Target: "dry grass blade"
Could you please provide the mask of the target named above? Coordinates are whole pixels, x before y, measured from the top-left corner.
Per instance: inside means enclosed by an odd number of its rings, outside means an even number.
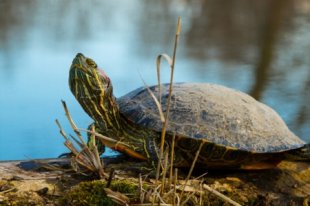
[[[69,139],[66,134],[59,121],[58,120],[57,118],[55,121],[58,127],[59,127],[60,133],[65,139],[65,143],[64,144],[74,155],[78,155],[79,153],[78,151]]]
[[[172,68],[173,64],[173,60],[171,59],[169,55],[165,54],[161,54],[157,56],[156,63],[157,72],[158,88],[158,95],[160,105],[161,103],[161,88],[160,71],[161,59],[164,58],[167,62],[168,63],[170,68]]]
[[[160,168],[163,167],[161,163],[163,158],[164,143],[165,141],[166,129],[168,125],[168,122],[170,110],[170,104],[172,93],[173,76],[174,70],[174,63],[172,59],[166,54],[162,54],[157,57],[157,63],[158,81],[158,88],[160,107],[161,105],[161,94],[160,87],[161,89],[160,76],[160,66],[161,58],[164,57],[168,62],[170,66],[171,69],[170,78],[171,76],[170,81],[169,92],[167,104],[166,114],[164,118],[162,130],[161,135],[160,148],[159,161],[157,167],[156,180],[159,180]]]
[[[165,119],[164,114],[163,114],[161,105],[160,100],[158,102],[158,100],[154,94],[150,89],[148,85],[146,83],[142,77],[141,76],[142,82],[143,80],[144,85],[148,92],[151,96],[155,103],[157,107],[161,121],[161,122],[165,122]]]
[[[86,145],[81,142],[76,138],[72,135],[71,134],[69,135],[72,140],[81,148],[84,148],[85,146]]]
[[[130,199],[125,195],[119,192],[112,191],[111,189],[107,188],[103,188],[107,195],[107,196],[111,198],[112,200],[113,201],[119,205],[121,205],[128,206],[130,201]]]
[[[86,145],[86,143],[85,143],[81,134],[78,130],[75,123],[74,122],[72,118],[65,102],[65,101],[62,100],[61,102],[62,102],[65,112],[66,115],[72,128],[82,143]]]
[[[199,198],[199,205],[201,206],[203,201],[203,193],[200,193]],[[200,190],[201,192],[203,188],[202,183],[203,183],[202,181],[199,185],[200,186]]]
[[[174,186],[173,191],[174,189],[173,196],[173,205],[175,205],[176,196],[177,197],[179,201],[179,198],[176,191],[177,189],[176,184],[177,186],[178,174],[178,170],[179,169],[175,168],[174,175]]]
[[[196,188],[196,186],[192,186],[189,184],[184,187],[184,186],[182,183],[181,185],[177,185],[176,188],[181,191],[185,190],[183,191],[186,192],[193,192],[197,194],[199,194],[203,192],[203,191]]]
[[[176,56],[176,52],[179,39],[179,37],[181,30],[181,19],[179,16],[178,20],[176,32],[175,41],[174,45],[173,56],[171,64],[171,73],[170,77],[169,94],[167,102],[167,107],[166,112],[165,121],[163,124],[162,132],[161,135],[160,148],[159,161],[157,167],[156,176],[156,180],[160,179],[159,178],[160,171],[162,158],[163,158],[163,154],[164,146],[166,131],[168,125],[168,121],[169,117],[171,100],[173,84],[174,70]]]
[[[162,182],[161,182],[162,184],[160,192],[161,195],[164,193],[166,185],[166,175],[168,168],[168,152],[166,152],[165,155],[164,162],[163,173],[162,178]]]
[[[173,134],[171,146],[170,163],[170,169],[169,178],[168,185],[171,186],[172,182],[173,175],[173,171],[174,157],[175,141],[175,131]]]
[[[207,172],[199,176],[194,178],[194,180],[196,180],[200,179],[208,174]]]
[[[106,146],[110,147],[111,148],[115,147],[117,145],[121,145],[126,147],[130,147],[131,146],[122,142],[108,137],[94,131],[89,130],[81,128],[77,128],[78,131],[84,131],[89,133],[95,135],[95,137],[102,141],[105,145]]]
[[[139,186],[138,184],[139,188],[140,200],[141,205],[143,202],[144,204],[145,194],[143,190],[143,183],[141,174],[139,174]]]
[[[111,171],[110,171],[108,180],[106,186],[108,189],[110,187],[112,180],[114,177],[115,173],[115,169],[113,168],[111,168]]]
[[[15,187],[10,188],[5,190],[0,191],[0,194],[3,194],[8,193],[12,191],[17,190],[17,188]]]
[[[228,197],[219,192],[205,184],[203,184],[203,188],[214,194],[223,200],[235,206],[241,206],[240,204],[234,201]]]
[[[199,147],[199,148],[196,153],[194,160],[192,164],[189,172],[184,184],[183,189],[181,193],[180,198],[182,200],[183,195],[185,187],[187,186],[187,183],[189,179],[191,176],[193,170],[195,166],[197,160],[199,156],[201,150],[205,142],[203,141],[202,141]]]
[[[66,134],[59,121],[58,120],[57,118],[55,121],[60,131],[60,133],[67,141],[68,139],[68,138]]]

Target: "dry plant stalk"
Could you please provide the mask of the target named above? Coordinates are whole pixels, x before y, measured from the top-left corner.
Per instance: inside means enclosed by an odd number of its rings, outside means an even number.
[[[157,167],[156,176],[156,180],[158,180],[159,179],[160,169],[162,165],[161,162],[163,158],[164,146],[166,131],[168,125],[168,121],[169,117],[171,100],[173,84],[174,70],[176,55],[176,50],[178,45],[179,37],[179,36],[181,32],[181,19],[179,16],[178,20],[175,38],[174,48],[173,52],[173,56],[172,61],[168,60],[171,70],[170,81],[169,90],[169,94],[167,104],[166,115],[161,134],[160,149],[159,159]],[[160,89],[160,63],[161,57],[168,57],[170,58],[166,58],[169,59],[171,58],[169,56],[164,54],[165,55],[159,55],[157,59],[158,82],[159,86],[157,87]],[[159,92],[159,97],[160,95],[160,91]],[[171,62],[171,66],[170,63],[170,61]]]
[[[171,146],[170,163],[170,167],[169,178],[168,185],[171,186],[172,182],[173,175],[173,171],[174,157],[175,141],[175,135],[176,137],[175,131],[173,134]]]
[[[199,148],[196,153],[194,160],[192,164],[189,172],[185,181],[185,183],[182,190],[180,197],[181,201],[182,199],[185,188],[187,185],[188,181],[191,176],[193,170],[195,166],[197,160],[199,156],[201,150],[204,144],[204,141],[202,141],[199,147]]]
[[[202,194],[203,193],[200,193],[199,198],[199,205],[201,206],[202,204],[203,199]],[[203,188],[202,183],[198,185],[201,187],[199,188],[201,192]]]
[[[175,205],[175,201],[177,197],[178,199],[178,206],[180,201],[178,194],[177,196],[177,194],[176,190],[177,192],[176,184],[177,186],[178,174],[178,170],[179,169],[175,168],[174,175],[174,180],[173,195],[173,205]]]
[[[166,152],[164,160],[164,164],[162,177],[161,186],[162,184],[161,188],[160,193],[162,195],[165,190],[166,186],[166,177],[168,166],[168,152]]]
[[[139,188],[140,198],[139,196],[141,205],[143,203],[145,198],[145,194],[143,189],[143,185],[142,178],[141,174],[139,174]]]

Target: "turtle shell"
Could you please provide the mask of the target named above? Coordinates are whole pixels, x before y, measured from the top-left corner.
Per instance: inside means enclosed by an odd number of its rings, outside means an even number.
[[[272,109],[266,105],[257,101],[250,96],[242,92],[219,85],[204,83],[174,83],[173,89],[167,134],[174,132],[180,137],[199,139],[204,139],[212,143],[226,147],[232,147],[241,150],[260,153],[271,153],[284,151],[302,147],[305,143],[290,131],[279,115]],[[121,114],[130,121],[147,129],[162,132],[162,126],[158,109],[153,99],[145,88],[139,88],[117,99]],[[166,108],[169,90],[169,84],[161,85],[161,102],[163,112],[166,112]],[[158,86],[153,86],[149,89],[159,98]]]

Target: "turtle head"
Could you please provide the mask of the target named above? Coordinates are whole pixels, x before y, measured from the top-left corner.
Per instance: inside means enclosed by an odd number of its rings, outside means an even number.
[[[110,80],[104,72],[98,68],[94,60],[86,57],[79,52],[73,60],[70,70],[69,75],[69,84],[71,91],[80,104],[83,108],[86,113],[95,121],[96,125],[98,125],[100,130],[106,131],[106,135],[113,136],[111,135],[116,135],[117,131],[119,128],[119,112],[117,103],[113,94],[113,88]]]
[[[69,79],[69,83],[71,91],[78,100],[81,99],[98,98],[99,96],[104,97],[112,96],[112,90],[113,90],[111,82],[103,70],[99,69],[95,61],[90,58],[85,57],[85,56],[79,52],[73,60],[70,70]]]
[[[73,94],[85,111],[95,122],[94,124],[96,132],[118,141],[122,141],[123,144],[116,143],[110,139],[100,139],[101,143],[121,152],[126,153],[131,156],[140,159],[146,159],[145,144],[143,140],[137,137],[142,134],[139,131],[135,132],[134,136],[127,136],[136,130],[131,131],[133,125],[130,126],[120,115],[117,102],[113,94],[113,88],[110,80],[104,72],[98,68],[94,60],[86,57],[82,54],[78,52],[72,63],[69,74],[69,85]],[[98,150],[101,151],[100,145]],[[128,130],[132,132],[124,132]]]

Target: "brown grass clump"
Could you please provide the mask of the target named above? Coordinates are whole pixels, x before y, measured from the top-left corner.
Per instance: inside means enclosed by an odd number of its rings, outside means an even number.
[[[65,139],[64,145],[72,152],[71,164],[74,170],[79,173],[83,173],[85,170],[91,173],[97,175],[101,179],[107,177],[107,175],[104,171],[103,162],[100,158],[100,156],[97,148],[94,134],[91,134],[89,143],[87,144],[84,140],[79,130],[73,120],[67,107],[65,102],[62,101],[63,106],[67,117],[69,121],[71,126],[78,138],[73,137],[75,136],[70,135],[71,139],[77,144],[75,146],[72,141],[68,138],[65,132],[57,119],[56,122],[58,126],[61,134]],[[92,132],[94,129],[92,126]]]

